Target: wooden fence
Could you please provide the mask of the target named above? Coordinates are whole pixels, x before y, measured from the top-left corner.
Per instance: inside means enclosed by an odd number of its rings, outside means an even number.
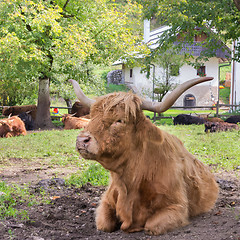
[[[173,106],[169,109],[177,109],[188,110],[192,110],[193,112],[196,110],[202,109],[203,110],[208,110],[208,109],[213,111],[213,110],[215,111],[214,116],[216,113],[216,117],[220,117],[224,116],[219,113],[219,110],[224,108],[224,109],[228,110],[235,111],[238,109],[240,109],[240,105],[221,104],[216,104],[216,106],[196,106],[192,107],[180,106]],[[159,119],[172,118],[172,116],[156,116],[156,114],[154,114],[154,116],[153,120]],[[51,110],[52,108],[65,109],[71,109],[71,107],[64,107],[50,106]],[[60,120],[61,116],[57,116],[57,115],[55,116],[51,116],[52,118],[52,120]],[[0,106],[0,117],[5,117],[3,116],[2,115],[2,110],[4,106]]]

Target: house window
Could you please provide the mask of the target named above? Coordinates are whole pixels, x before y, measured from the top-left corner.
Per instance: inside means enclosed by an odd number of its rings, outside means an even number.
[[[197,68],[197,75],[199,75],[201,77],[206,76],[206,70],[205,66],[201,66],[198,70]]]
[[[130,69],[130,78],[132,78],[133,74],[133,69]]]
[[[192,107],[196,106],[196,100],[195,96],[191,94],[187,94],[186,96],[185,94],[184,101],[184,106],[187,107]]]
[[[170,75],[173,76],[178,76],[179,74],[179,66],[177,65],[170,65]]]

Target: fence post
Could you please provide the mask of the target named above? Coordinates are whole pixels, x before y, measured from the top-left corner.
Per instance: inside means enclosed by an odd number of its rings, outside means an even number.
[[[219,101],[217,101],[216,112],[216,117],[220,116],[219,115]]]

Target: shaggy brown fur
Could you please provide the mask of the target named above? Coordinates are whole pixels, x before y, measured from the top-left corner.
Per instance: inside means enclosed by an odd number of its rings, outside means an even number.
[[[225,121],[221,119],[216,117],[211,117],[213,118],[207,118],[205,119],[209,122],[223,122]]]
[[[3,110],[3,115],[5,116],[9,116],[11,114],[12,116],[16,115],[20,115],[18,114],[25,112],[29,112],[29,113],[34,120],[36,119],[37,106],[35,105],[24,105],[22,106],[16,106],[4,107]]]
[[[5,131],[4,137],[10,137],[22,135],[26,135],[27,133],[24,122],[18,117],[16,116],[12,116],[14,117],[6,118],[1,120],[1,123],[4,123],[10,127],[8,131],[6,133]]]
[[[218,195],[218,187],[213,175],[204,164],[187,151],[180,140],[155,126],[143,113],[140,109],[141,100],[135,95],[131,93],[114,93],[99,98],[97,102],[91,107],[91,120],[84,131],[78,136],[76,145],[79,152],[84,158],[98,161],[104,167],[110,171],[111,177],[109,188],[102,197],[101,201],[96,213],[96,225],[99,230],[111,232],[119,227],[126,232],[140,231],[144,230],[149,234],[156,235],[165,233],[173,229],[187,225],[190,217],[206,212],[213,208]]]
[[[62,117],[62,121],[64,125],[64,129],[66,130],[73,129],[79,129],[83,128],[87,125],[90,120],[86,118],[80,117],[81,118],[73,117],[70,115],[67,114]]]

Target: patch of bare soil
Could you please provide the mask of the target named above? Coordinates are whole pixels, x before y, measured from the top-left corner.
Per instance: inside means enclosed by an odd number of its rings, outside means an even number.
[[[236,175],[240,176],[240,172],[231,173],[223,172],[215,175],[220,187],[220,194],[215,208],[210,212],[192,219],[189,225],[183,228],[175,230],[164,235],[158,236],[150,236],[142,232],[128,234],[121,231],[120,230],[112,233],[105,233],[97,230],[95,224],[95,210],[102,194],[105,190],[105,187],[94,187],[88,184],[80,188],[68,187],[62,178],[52,178],[51,174],[46,173],[41,181],[35,179],[32,175],[37,174],[37,169],[25,172],[21,177],[24,177],[25,181],[32,179],[31,188],[34,193],[38,194],[40,188],[44,188],[51,199],[51,204],[41,204],[30,207],[20,204],[16,208],[28,210],[29,216],[29,220],[22,221],[11,218],[0,221],[0,240],[10,239],[23,240],[58,240],[81,239],[97,240],[114,239],[156,239],[167,240],[172,239],[183,240],[232,240],[240,240],[240,179]],[[1,179],[12,182],[19,179],[4,171],[1,174]],[[17,170],[12,168],[12,173]]]

